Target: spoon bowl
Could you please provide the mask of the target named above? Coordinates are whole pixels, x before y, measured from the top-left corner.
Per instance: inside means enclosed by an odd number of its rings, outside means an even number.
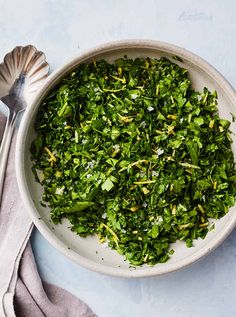
[[[7,160],[12,137],[18,114],[24,111],[26,107],[31,101],[35,93],[42,84],[48,75],[49,70],[49,66],[46,61],[44,53],[41,52],[31,45],[23,47],[19,46],[5,56],[3,63],[0,64],[0,100],[4,103],[8,110],[8,117],[0,149],[0,203],[1,199],[2,191],[5,175],[6,164]]]

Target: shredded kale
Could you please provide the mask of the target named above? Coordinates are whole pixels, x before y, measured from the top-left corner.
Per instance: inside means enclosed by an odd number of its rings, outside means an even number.
[[[173,252],[171,244],[179,240],[185,241],[187,247],[192,247],[194,239],[203,238],[212,227],[209,220],[222,218],[235,203],[236,185],[236,175],[231,143],[230,121],[219,118],[217,106],[217,93],[204,88],[201,92],[194,91],[186,69],[182,68],[165,58],[158,59],[142,58],[135,59],[121,58],[110,64],[103,59],[89,64],[82,64],[59,83],[43,102],[39,110],[35,125],[37,136],[31,147],[34,174],[44,189],[42,200],[50,206],[52,221],[57,224],[65,217],[70,221],[72,230],[83,237],[92,234],[98,234],[101,243],[108,242],[109,246],[125,256],[132,265],[153,264],[166,262]]]

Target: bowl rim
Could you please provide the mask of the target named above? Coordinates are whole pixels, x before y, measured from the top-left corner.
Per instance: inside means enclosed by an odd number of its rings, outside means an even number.
[[[157,264],[156,267],[149,267],[138,270],[123,269],[109,266],[99,263],[93,261],[80,255],[71,249],[69,250],[66,244],[59,239],[39,217],[39,214],[28,189],[25,173],[24,162],[24,146],[27,134],[26,133],[30,124],[33,114],[39,106],[42,98],[50,89],[57,80],[74,69],[74,67],[85,60],[96,56],[102,54],[121,49],[136,49],[134,48],[154,49],[182,57],[207,73],[216,83],[222,87],[228,97],[236,103],[236,94],[233,88],[230,84],[213,66],[197,55],[183,48],[166,42],[151,40],[130,39],[110,42],[97,46],[77,55],[64,64],[57,70],[52,72],[46,80],[40,89],[36,94],[31,104],[27,107],[20,125],[16,142],[15,159],[15,164],[17,180],[21,196],[29,215],[37,228],[50,244],[72,261],[90,270],[100,273],[113,276],[133,278],[138,277],[144,277],[160,275],[172,272],[188,266],[194,263],[210,253],[224,241],[234,228],[236,224],[236,212],[229,222],[218,235],[210,242],[210,246],[203,247],[199,251],[188,257],[183,258],[176,263],[165,263],[164,266]]]

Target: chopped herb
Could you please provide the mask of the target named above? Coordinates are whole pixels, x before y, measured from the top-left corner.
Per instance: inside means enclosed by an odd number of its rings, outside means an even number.
[[[106,243],[125,257],[133,266],[166,262],[174,252],[172,244],[178,240],[184,241],[187,247],[191,247],[195,239],[204,237],[213,227],[209,218],[218,219],[224,216],[235,202],[236,186],[236,175],[231,147],[230,121],[219,118],[217,106],[217,93],[204,88],[201,92],[194,91],[186,70],[164,58],[159,59],[141,58],[134,59],[122,58],[111,64],[103,60],[88,64],[82,64],[64,79],[48,96],[43,102],[39,110],[35,125],[37,136],[31,147],[34,175],[44,188],[42,199],[51,209],[51,218],[56,225],[65,217],[71,222],[71,230],[83,237],[92,234],[97,234],[101,243]]]
[[[232,122],[235,122],[236,120],[236,115],[232,113],[230,113],[232,118]]]
[[[176,55],[172,57],[174,60],[181,62],[183,62],[183,60],[178,56]]]

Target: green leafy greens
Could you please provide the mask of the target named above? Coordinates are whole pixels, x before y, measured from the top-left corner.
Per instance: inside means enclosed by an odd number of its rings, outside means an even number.
[[[205,88],[201,93],[193,90],[186,70],[164,58],[159,59],[139,58],[132,60],[125,57],[117,60],[112,65],[103,60],[88,64],[82,64],[70,74],[49,94],[40,107],[35,125],[37,136],[31,147],[34,174],[44,187],[43,201],[50,205],[52,222],[59,223],[64,216],[70,221],[73,231],[83,237],[95,233],[99,235],[101,243],[108,242],[110,247],[117,250],[121,254],[133,265],[154,264],[167,261],[173,252],[170,245],[178,240],[184,240],[187,246],[191,247],[194,239],[205,237],[210,228],[209,218],[219,219],[226,214],[230,206],[234,206],[236,189],[235,185],[236,175],[231,147],[230,122],[219,117],[217,109],[217,94]]]

